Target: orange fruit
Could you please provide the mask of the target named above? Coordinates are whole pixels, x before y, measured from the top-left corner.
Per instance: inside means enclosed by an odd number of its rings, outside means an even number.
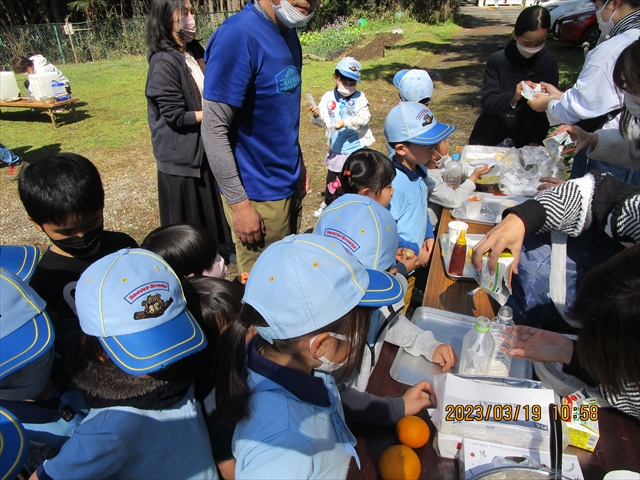
[[[404,445],[395,445],[386,449],[382,454],[379,460],[379,471],[383,480],[418,480],[421,473],[421,464],[418,455],[410,448]]]
[[[416,416],[405,416],[396,424],[396,433],[401,443],[412,448],[419,448],[425,445],[429,441],[430,435],[430,430],[426,422],[422,419]]]

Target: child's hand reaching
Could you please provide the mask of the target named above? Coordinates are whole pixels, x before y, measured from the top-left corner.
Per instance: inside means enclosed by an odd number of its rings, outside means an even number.
[[[407,272],[413,271],[418,265],[418,257],[413,250],[406,248],[398,248],[396,254],[396,261],[405,265]]]
[[[319,118],[320,114],[320,110],[319,107],[315,106],[310,106],[309,109],[312,114],[315,118]]]
[[[334,128],[337,130],[341,129],[344,125],[344,120],[340,119],[342,120],[337,120],[334,124]]]
[[[453,367],[457,363],[458,359],[456,354],[451,345],[445,344],[440,344],[434,351],[432,355],[431,361],[440,365],[445,372]]]
[[[432,253],[435,241],[434,238],[429,238],[424,241],[423,246],[420,250],[418,255],[418,259],[417,266],[420,267],[427,265]]]
[[[422,381],[410,388],[402,395],[405,407],[405,416],[410,415],[414,415],[420,412],[424,408],[432,405],[432,396],[434,396],[434,389],[427,381]]]
[[[486,164],[482,164],[484,165],[477,166],[474,170],[469,176],[469,179],[475,183],[484,175],[488,174],[493,168],[493,166],[489,166]]]

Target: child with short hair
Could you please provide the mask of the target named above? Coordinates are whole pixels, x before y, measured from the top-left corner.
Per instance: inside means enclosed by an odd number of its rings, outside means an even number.
[[[43,255],[30,282],[30,286],[45,300],[56,332],[56,350],[63,356],[80,334],[74,298],[76,282],[88,266],[106,255],[126,247],[137,247],[137,242],[124,233],[105,231],[103,227],[104,191],[98,169],[87,159],[79,155],[68,153],[44,156],[38,163],[29,164],[22,172],[18,182],[18,192],[29,219],[39,231],[45,233],[52,244]]]
[[[237,479],[268,477],[275,478],[346,478],[351,456],[358,458],[354,447],[355,439],[345,423],[339,394],[331,372],[343,366],[348,373],[354,370],[361,360],[372,313],[375,308],[396,303],[402,296],[402,288],[397,279],[388,273],[367,269],[339,243],[320,235],[303,234],[288,237],[269,246],[258,259],[248,280],[240,316],[222,335],[216,355],[216,401],[222,420],[237,421],[233,442]],[[259,334],[245,347],[247,329],[253,325]]]
[[[422,391],[426,386],[422,384],[410,389],[400,398],[378,397],[365,392],[368,382],[385,341],[404,348],[410,354],[416,356],[423,355],[426,359],[442,365],[444,372],[456,363],[456,356],[451,346],[436,341],[432,333],[419,328],[400,313],[404,305],[403,298],[395,305],[378,309],[373,315],[360,368],[340,385],[342,402],[348,419],[365,423],[387,426],[396,424],[399,419],[406,415],[414,415],[429,403],[429,398]],[[346,194],[327,207],[316,225],[314,233],[326,236],[339,242],[366,267],[382,270],[390,270],[395,263],[398,238],[395,220],[386,208],[371,198],[360,195]],[[406,285],[404,277],[396,275],[399,281]]]
[[[27,57],[19,56],[13,57],[10,61],[11,69],[18,74],[26,74],[57,73],[59,82],[65,84],[66,89],[69,94],[71,93],[71,89],[68,78],[62,74],[60,70],[52,64],[43,56],[38,54]],[[25,87],[31,92],[29,80],[25,80]]]
[[[424,166],[430,159],[437,145],[455,131],[455,127],[437,122],[431,111],[425,106],[416,102],[401,102],[390,111],[385,120],[384,131],[387,141],[395,153],[392,160],[397,172],[393,182],[394,194],[390,204],[390,211],[397,223],[398,231],[398,247],[412,249],[417,254],[417,267],[426,266],[431,256],[435,240],[433,229],[428,213],[428,174]],[[411,274],[405,300],[405,311],[408,309],[416,277]]]
[[[369,103],[364,93],[357,90],[357,85],[360,81],[361,64],[352,57],[345,57],[338,62],[334,74],[335,89],[325,93],[320,101],[319,106],[310,106],[309,110],[313,113],[312,121],[314,125],[326,128],[326,135],[329,147],[324,163],[328,168],[326,180],[326,184],[333,182],[341,171],[346,159],[352,152],[371,145],[375,140],[369,126],[371,115],[369,109]],[[325,199],[313,216],[318,218],[328,203],[331,194],[325,189]]]
[[[161,256],[172,268],[181,279],[199,275],[218,278],[225,278],[227,270],[224,259],[218,252],[218,245],[214,237],[209,230],[199,224],[187,223],[181,223],[160,227],[151,232],[142,243],[141,248],[147,249]]]
[[[123,249],[97,261],[82,274],[77,286],[77,309],[84,336],[67,364],[71,380],[83,394],[91,411],[57,455],[38,468],[35,478],[85,479],[90,478],[217,478],[206,427],[200,408],[194,397],[192,381],[194,367],[198,360],[196,353],[205,348],[207,340],[201,328],[188,310],[180,281],[167,263],[154,253],[141,249]]]

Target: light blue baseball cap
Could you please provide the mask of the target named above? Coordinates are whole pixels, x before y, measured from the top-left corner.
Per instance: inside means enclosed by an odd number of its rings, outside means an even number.
[[[290,339],[316,331],[338,320],[357,306],[378,307],[394,304],[403,296],[403,290],[398,280],[386,272],[365,268],[356,257],[348,252],[340,241],[320,235],[310,234],[291,235],[271,245],[261,254],[251,271],[242,300],[257,310],[268,323],[270,327],[255,327],[262,338],[270,342],[276,339]]]
[[[199,325],[186,307],[186,302],[180,281],[174,272],[161,257],[146,249],[124,249],[106,256],[89,266],[81,276],[76,287],[76,307],[81,328],[87,334],[98,338],[111,360],[128,374],[139,376],[159,370],[201,350],[207,345],[207,340]]]
[[[22,280],[28,283],[35,270],[41,253],[37,247],[29,245],[0,245],[0,267],[13,273]]]
[[[0,479],[15,479],[20,473],[28,456],[29,447],[29,443],[26,431],[24,427],[18,419],[10,412],[4,408],[0,408]]]
[[[396,73],[393,80],[394,85],[398,88],[402,101],[408,101],[419,102],[427,98],[431,98],[433,93],[434,87],[433,83],[429,75],[425,70],[417,69],[408,70],[406,69]]]
[[[345,194],[326,207],[313,232],[337,240],[366,267],[385,271],[395,264],[395,256],[398,244],[398,238],[396,222],[388,210],[370,197],[354,194]]]
[[[336,66],[336,70],[342,75],[355,81],[360,82],[361,64],[356,60],[352,57],[345,57],[340,60]]]
[[[54,335],[52,324],[45,310],[46,303],[33,289],[14,274],[4,269],[0,269],[0,380],[20,370],[38,359],[47,353],[53,345]]]
[[[422,104],[415,102],[401,102],[390,111],[386,118],[384,126],[384,133],[388,143],[397,143],[404,142],[421,145],[435,145],[449,136],[457,129],[457,128],[437,121],[431,110]]]

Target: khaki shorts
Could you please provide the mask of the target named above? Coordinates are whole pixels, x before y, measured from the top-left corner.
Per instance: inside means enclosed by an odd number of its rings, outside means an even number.
[[[266,233],[261,242],[251,244],[243,243],[233,230],[233,211],[223,195],[222,197],[225,216],[231,228],[233,241],[235,245],[238,270],[238,273],[249,272],[259,256],[270,244],[274,243],[291,234],[296,234],[300,229],[302,217],[302,200],[297,192],[291,197],[282,200],[272,201],[250,201],[251,205],[255,208],[262,217],[265,227]]]

